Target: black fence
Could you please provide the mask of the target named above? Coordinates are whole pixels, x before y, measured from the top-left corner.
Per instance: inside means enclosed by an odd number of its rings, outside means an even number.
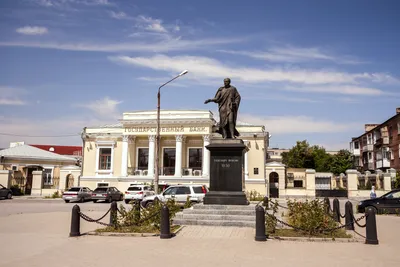
[[[316,189],[316,197],[340,197],[347,198],[348,196],[348,192],[347,190],[337,189],[331,189],[333,190],[325,189]]]

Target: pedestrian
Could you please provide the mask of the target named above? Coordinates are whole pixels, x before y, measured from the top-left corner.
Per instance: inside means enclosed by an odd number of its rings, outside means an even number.
[[[376,198],[375,186],[372,186],[370,194],[370,198],[372,199]]]

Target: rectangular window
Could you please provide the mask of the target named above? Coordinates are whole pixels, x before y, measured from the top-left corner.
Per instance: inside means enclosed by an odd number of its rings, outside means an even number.
[[[141,170],[147,170],[148,166],[148,160],[149,152],[149,148],[139,148],[138,151],[138,169]]]
[[[43,183],[46,185],[51,185],[53,184],[52,173],[53,170],[51,169],[43,169]]]
[[[303,181],[301,180],[294,180],[294,187],[297,188],[302,188],[303,186]]]
[[[175,167],[176,149],[174,148],[164,148],[163,159],[163,175],[174,175],[175,171]]]
[[[188,167],[191,168],[201,168],[202,166],[202,148],[189,148],[189,162]]]
[[[112,158],[111,153],[112,155],[112,149],[110,148],[99,148],[99,170],[111,170],[111,162]]]
[[[354,147],[355,149],[359,149],[359,142],[357,141],[358,142],[354,142]]]
[[[258,175],[259,173],[259,169],[258,168],[254,168],[254,175]]]

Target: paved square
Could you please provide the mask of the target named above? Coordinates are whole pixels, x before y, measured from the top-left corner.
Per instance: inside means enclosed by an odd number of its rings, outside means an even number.
[[[0,231],[1,248],[0,253],[0,266],[55,266],[59,267],[70,266],[113,266],[118,265],[143,266],[282,266],[397,266],[400,261],[398,242],[400,238],[400,217],[390,216],[381,216],[377,217],[378,225],[378,237],[380,242],[378,246],[366,245],[362,243],[345,243],[299,242],[270,240],[266,242],[254,242],[254,232],[252,228],[186,226],[176,237],[166,240],[161,240],[157,237],[114,237],[84,236],[77,238],[69,238],[70,216],[70,210],[73,205],[55,201],[51,202],[40,201],[32,202],[14,201],[0,202]],[[86,203],[80,204],[82,211],[95,218],[102,215],[109,205]],[[98,225],[81,221],[81,233],[95,229]],[[45,210],[45,213],[37,213],[38,210]],[[365,229],[359,231],[364,234]]]

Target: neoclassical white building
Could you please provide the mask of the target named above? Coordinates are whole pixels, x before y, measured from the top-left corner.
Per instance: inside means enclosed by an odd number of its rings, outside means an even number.
[[[155,162],[156,110],[123,113],[123,118],[116,124],[85,128],[82,135],[83,141],[83,156],[82,175],[80,179],[80,184],[93,189],[99,185],[115,186],[121,190],[126,190],[130,183],[139,182],[145,182],[149,183],[154,182]],[[219,134],[213,133],[216,125],[212,112],[205,110],[162,110],[160,118],[161,131],[159,173],[161,183],[177,184],[194,183],[208,184],[210,168],[210,152],[205,148],[215,138],[221,138]],[[245,190],[255,189],[264,195],[266,187],[265,167],[266,150],[268,142],[268,134],[263,125],[254,125],[238,122],[237,128],[249,150],[245,155],[243,170],[243,178],[245,182]]]

